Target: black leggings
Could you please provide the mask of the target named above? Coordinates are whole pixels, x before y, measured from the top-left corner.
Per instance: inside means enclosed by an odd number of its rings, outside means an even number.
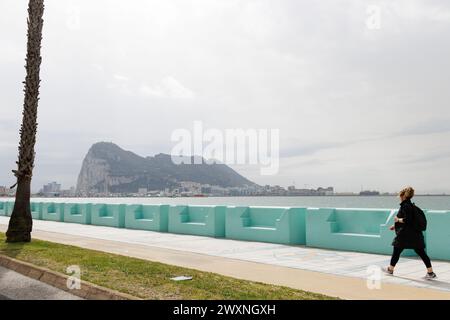
[[[430,259],[423,248],[419,249],[413,249],[422,260],[428,269],[432,267]],[[397,263],[403,250],[405,250],[403,248],[395,247],[394,248],[391,260],[390,265],[394,267]]]

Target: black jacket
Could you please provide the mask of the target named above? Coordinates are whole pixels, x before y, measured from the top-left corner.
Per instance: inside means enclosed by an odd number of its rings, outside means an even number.
[[[423,233],[414,227],[415,211],[413,203],[409,200],[405,200],[400,205],[400,209],[396,217],[404,219],[404,223],[395,223],[395,228],[396,236],[392,244],[395,247],[406,249],[421,249],[425,248],[425,243]]]

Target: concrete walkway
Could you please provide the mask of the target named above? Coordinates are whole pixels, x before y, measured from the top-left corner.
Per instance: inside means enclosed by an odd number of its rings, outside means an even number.
[[[81,300],[81,298],[33,279],[29,278],[11,270],[0,267],[0,300]]]
[[[251,242],[164,233],[44,221],[35,221],[33,236],[35,238],[155,261],[216,273],[243,279],[286,286],[348,299],[450,299],[450,262],[442,262],[434,261],[434,267],[439,279],[432,281],[423,280],[425,270],[421,261],[414,258],[404,258],[400,260],[395,277],[386,276],[380,272],[379,267],[386,266],[389,262],[389,256],[317,249],[300,246],[289,246],[266,243]],[[0,217],[0,231],[6,231],[8,217]]]

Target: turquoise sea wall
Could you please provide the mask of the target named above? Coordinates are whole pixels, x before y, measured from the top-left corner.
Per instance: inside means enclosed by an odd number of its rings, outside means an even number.
[[[227,207],[225,221],[225,234],[226,238],[241,240],[266,242],[286,244],[306,244],[306,229],[305,224],[306,208],[272,207],[246,207],[240,206],[238,207]]]
[[[178,205],[169,207],[168,232],[173,233],[205,236],[216,237],[225,237],[225,206],[184,206]]]
[[[391,254],[392,250],[391,244],[395,234],[389,228],[394,222],[394,218],[398,211],[394,209],[307,208],[295,207],[277,207],[193,205],[113,204],[31,202],[31,210],[33,219],[124,228],[233,239],[240,240],[266,242],[290,245],[305,245],[310,247],[381,254]],[[427,252],[432,259],[450,260],[450,211],[429,210],[425,212],[428,222],[428,229],[424,232]],[[0,201],[0,216],[10,216],[15,202],[7,201]],[[413,250],[406,250],[404,255],[414,255]]]

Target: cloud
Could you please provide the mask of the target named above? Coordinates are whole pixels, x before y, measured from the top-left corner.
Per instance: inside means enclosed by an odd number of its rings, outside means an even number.
[[[61,0],[46,3],[43,45],[41,96],[38,114],[37,164],[33,184],[38,187],[51,180],[58,180],[68,187],[74,184],[84,156],[91,144],[102,140],[115,142],[124,147],[146,154],[169,152],[173,146],[170,140],[173,129],[191,127],[193,120],[201,119],[206,127],[219,129],[234,128],[280,129],[281,166],[279,175],[260,177],[259,168],[237,168],[241,173],[260,184],[289,185],[294,179],[301,185],[332,185],[342,190],[359,190],[360,184],[377,186],[381,189],[390,190],[412,177],[422,189],[449,191],[450,172],[444,156],[449,150],[450,91],[447,87],[450,80],[450,20],[450,2],[446,0],[348,0],[344,1],[252,0],[134,0],[132,6],[120,0],[77,1],[81,23],[75,33],[67,27],[68,9],[73,1]],[[0,155],[0,185],[11,183],[11,168],[17,156],[18,133],[23,102],[24,59],[26,46],[26,2],[11,0],[1,0],[0,5],[0,36],[3,52],[0,56],[0,145],[3,151]],[[376,4],[381,7],[381,30],[367,29],[367,6]]]
[[[421,135],[450,132],[450,118],[440,118],[438,119],[433,119],[425,121],[421,121],[417,123],[414,123],[406,127],[395,134],[395,136],[400,135]]]
[[[307,156],[312,155],[320,151],[329,149],[333,149],[341,147],[346,145],[349,143],[337,142],[319,142],[321,143],[295,146],[284,148],[280,150],[280,157],[292,157]]]
[[[191,99],[195,98],[195,93],[191,90],[183,85],[176,79],[170,76],[167,76],[161,80],[161,83],[153,87],[149,86],[145,84],[141,85],[139,91],[142,95],[146,96],[162,98],[183,99],[181,100],[187,99]]]
[[[5,63],[16,62],[20,61],[21,63],[25,57],[25,52],[19,49],[19,48],[8,42],[7,42],[3,44],[2,53],[0,56],[0,63]]]
[[[436,152],[429,154],[416,156],[416,157],[405,160],[408,163],[424,165],[428,166],[432,163],[437,162],[444,160],[450,159],[450,153],[449,149],[444,151]]]
[[[129,80],[129,78],[125,76],[117,74],[115,74],[114,73],[113,78],[118,81],[128,82]]]
[[[130,79],[127,77],[122,75],[116,74],[115,73],[112,77],[113,81],[108,81],[106,85],[106,88],[111,89],[124,95],[132,95],[136,93],[134,93],[134,89],[130,84]]]
[[[450,22],[450,9],[447,4],[442,1],[413,0],[412,0],[402,0],[393,2],[391,1],[382,3],[384,5],[398,16],[405,19],[410,19],[422,21],[443,22]]]

